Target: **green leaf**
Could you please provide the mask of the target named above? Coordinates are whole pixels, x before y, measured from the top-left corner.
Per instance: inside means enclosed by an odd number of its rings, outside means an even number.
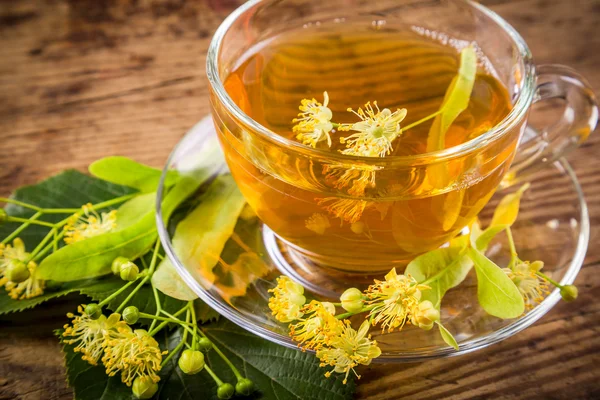
[[[524,192],[531,186],[528,182],[515,192],[505,196],[496,208],[489,228],[499,226],[510,227],[516,221],[520,206],[520,201]]]
[[[163,293],[174,298],[185,301],[189,301],[199,298],[187,285],[179,275],[171,261],[166,257],[158,266],[151,279],[153,285]]]
[[[83,281],[78,281],[62,284],[57,287],[46,288],[44,294],[30,299],[16,300],[9,297],[7,292],[3,290],[0,290],[0,315],[13,312],[20,312],[34,307],[52,299],[58,298],[73,293],[80,293],[84,290],[94,290],[93,288],[102,284],[95,280],[85,280]]]
[[[478,286],[477,291],[479,303],[488,314],[505,319],[518,317],[524,313],[524,301],[517,287],[502,269],[482,254],[476,248],[471,247],[468,251],[469,256],[474,264],[477,276]]]
[[[223,321],[203,326],[206,334],[226,355],[241,372],[254,382],[259,390],[250,397],[254,399],[275,400],[289,399],[310,400],[342,400],[351,399],[355,387],[351,376],[347,385],[343,385],[341,377],[334,375],[327,379],[314,354],[286,348],[259,338],[241,329],[224,319]],[[102,366],[93,367],[81,360],[80,354],[73,352],[71,345],[64,345],[65,360],[69,385],[74,388],[75,400],[93,400],[104,399],[117,400],[132,399],[131,390],[121,383],[119,376],[107,377]],[[174,356],[163,368],[160,374],[159,391],[155,398],[162,400],[169,400],[175,398],[179,400],[217,400],[217,386],[205,370],[193,376],[183,374],[177,365],[178,356]],[[232,384],[236,383],[234,375],[216,352],[211,351],[206,354],[206,361],[221,379]],[[170,333],[164,330],[155,336],[162,349],[172,350],[180,342],[182,334],[180,328]]]
[[[457,77],[455,77],[447,90],[441,109],[441,114],[436,117],[430,129],[427,144],[427,152],[445,149],[445,134],[455,120],[468,106],[476,77],[477,67],[477,56],[473,46],[465,47],[461,52],[460,65]]]
[[[201,323],[206,323],[214,321],[218,321],[221,315],[213,309],[200,299],[196,299],[194,302],[194,307],[197,321]]]
[[[457,286],[465,279],[473,264],[467,255],[465,249],[454,247],[435,249],[416,258],[408,264],[405,273],[410,275],[421,283],[425,282],[432,289],[422,291],[422,299],[430,301],[439,309],[443,297],[447,290]]]
[[[36,272],[36,276],[40,279],[60,281],[64,282],[102,276],[111,272],[111,264],[114,259],[120,256],[131,259],[135,259],[146,253],[156,240],[157,236],[154,210],[150,209],[141,219],[129,226],[122,229],[107,233],[71,244],[60,249],[43,260]]]
[[[95,161],[89,166],[89,170],[92,175],[103,180],[117,184],[134,188],[144,193],[155,192],[159,183],[162,171],[139,163],[126,157],[118,156],[111,156]],[[173,170],[168,172],[165,181],[165,186],[169,187],[176,183],[180,175]]]
[[[117,224],[115,231],[122,230],[133,225],[146,216],[154,209],[156,200],[156,193],[154,192],[137,196],[121,205],[118,209],[116,222]]]
[[[186,267],[196,272],[198,277],[208,288],[215,282],[215,275],[213,270],[226,243],[232,234],[241,211],[245,203],[245,199],[237,187],[231,175],[223,175],[216,178],[209,186],[199,200],[199,205],[186,217],[178,224],[173,239],[173,248],[178,257]],[[158,289],[173,296],[180,297],[184,296],[173,291],[174,288],[180,288],[186,284],[175,274],[168,272],[167,261],[162,261],[159,269],[167,268],[164,272],[153,278],[152,282]],[[180,283],[174,284],[170,279],[179,279]]]
[[[11,198],[40,207],[49,208],[78,208],[88,203],[98,203],[133,193],[133,189],[93,178],[74,170],[68,170],[34,185],[21,187],[12,194]],[[31,225],[18,236],[23,239],[27,249],[32,250],[44,237],[48,233],[49,228],[36,225]],[[30,218],[35,212],[31,210],[20,206],[9,204],[5,209],[9,215],[22,218]],[[16,223],[7,223],[0,225],[0,238],[5,238],[21,225]],[[66,214],[51,214],[43,216],[40,220],[55,223],[65,218]]]
[[[445,342],[456,350],[460,350],[458,344],[453,336],[440,322],[436,322],[436,324],[437,324],[442,338]]]
[[[484,253],[487,249],[490,243],[494,238],[496,236],[510,226],[506,225],[497,225],[488,227],[485,231],[481,231],[478,224],[473,224],[471,235],[475,240],[476,249]]]

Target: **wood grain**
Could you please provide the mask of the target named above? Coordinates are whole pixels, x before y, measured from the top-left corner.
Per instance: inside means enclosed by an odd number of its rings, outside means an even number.
[[[0,195],[5,195],[18,186],[32,183],[68,167],[84,170],[91,161],[106,155],[126,155],[151,165],[162,166],[170,150],[188,128],[208,112],[207,84],[204,75],[205,52],[212,34],[220,22],[242,0],[19,0],[0,0]],[[535,399],[600,399],[600,305],[595,297],[600,293],[600,249],[597,245],[600,231],[600,185],[597,163],[600,138],[597,133],[570,159],[586,192],[592,223],[591,247],[577,282],[581,294],[575,305],[560,304],[529,329],[495,346],[466,356],[418,364],[374,365],[364,371],[356,397],[360,399],[473,399],[502,398]],[[594,88],[600,88],[600,36],[596,33],[600,20],[600,0],[488,0],[483,2],[509,21],[526,38],[538,63],[560,63],[570,65],[587,77]],[[65,311],[73,305],[57,302],[41,314],[34,327],[21,315],[6,316],[0,323],[0,399],[67,399],[73,396],[65,384],[59,346],[50,331],[63,324]]]

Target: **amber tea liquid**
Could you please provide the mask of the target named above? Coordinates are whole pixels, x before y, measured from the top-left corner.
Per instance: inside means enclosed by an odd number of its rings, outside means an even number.
[[[232,174],[249,203],[261,219],[283,239],[309,257],[338,269],[371,272],[386,269],[392,264],[404,265],[417,255],[440,246],[454,236],[475,217],[492,195],[512,161],[518,134],[510,135],[512,142],[499,144],[488,153],[469,156],[444,164],[452,189],[435,188],[431,175],[438,172],[423,167],[381,168],[374,171],[374,184],[365,186],[364,194],[348,193],[354,180],[365,178],[361,169],[343,175],[351,166],[312,161],[309,157],[296,158],[294,150],[271,145],[250,130],[232,132],[216,123]],[[225,80],[225,88],[237,105],[254,120],[279,135],[295,141],[292,119],[297,115],[300,99],[313,97],[322,102],[324,90],[328,92],[335,122],[357,122],[357,117],[346,111],[348,107],[355,109],[374,99],[381,108],[407,108],[408,114],[402,125],[407,125],[437,111],[459,65],[459,50],[416,32],[341,25],[332,28],[300,29],[256,46],[239,60]],[[491,72],[480,67],[468,108],[460,115],[447,132],[445,143],[447,148],[464,143],[488,131],[503,119],[512,107],[505,87]],[[431,120],[404,133],[393,142],[393,157],[424,154]],[[349,132],[332,133],[333,147],[321,141],[317,147],[334,154],[345,148],[338,139]]]

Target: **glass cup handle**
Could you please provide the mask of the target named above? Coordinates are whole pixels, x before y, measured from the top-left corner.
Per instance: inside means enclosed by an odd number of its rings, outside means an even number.
[[[562,116],[555,122],[542,128],[534,128],[529,124],[524,130],[515,159],[502,185],[508,186],[525,179],[531,173],[563,156],[584,142],[597,125],[599,113],[597,100],[591,87],[584,77],[571,68],[563,65],[542,65],[537,67],[537,86],[534,101],[536,103],[552,99],[562,99],[566,105]]]

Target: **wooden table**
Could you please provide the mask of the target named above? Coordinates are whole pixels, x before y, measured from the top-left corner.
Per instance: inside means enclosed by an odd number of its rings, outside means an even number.
[[[204,67],[206,50],[213,31],[240,0],[143,0],[1,0],[0,5],[0,195],[6,195],[15,187],[34,182],[69,167],[84,170],[91,161],[107,155],[125,155],[159,167],[184,132],[209,111]],[[417,364],[373,366],[365,371],[356,396],[361,399],[516,398],[565,399],[600,398],[600,304],[594,295],[599,295],[600,174],[597,165],[600,137],[597,133],[570,159],[585,190],[592,220],[592,244],[577,282],[581,294],[575,305],[560,304],[529,329],[495,346],[466,356]],[[596,88],[600,88],[600,0],[488,0],[482,1],[508,20],[526,38],[538,63],[563,63],[578,69]],[[59,302],[34,326],[21,315],[4,316],[0,333],[0,399],[66,399],[72,396],[65,384],[59,344],[51,335],[51,329],[60,325],[67,306]]]

